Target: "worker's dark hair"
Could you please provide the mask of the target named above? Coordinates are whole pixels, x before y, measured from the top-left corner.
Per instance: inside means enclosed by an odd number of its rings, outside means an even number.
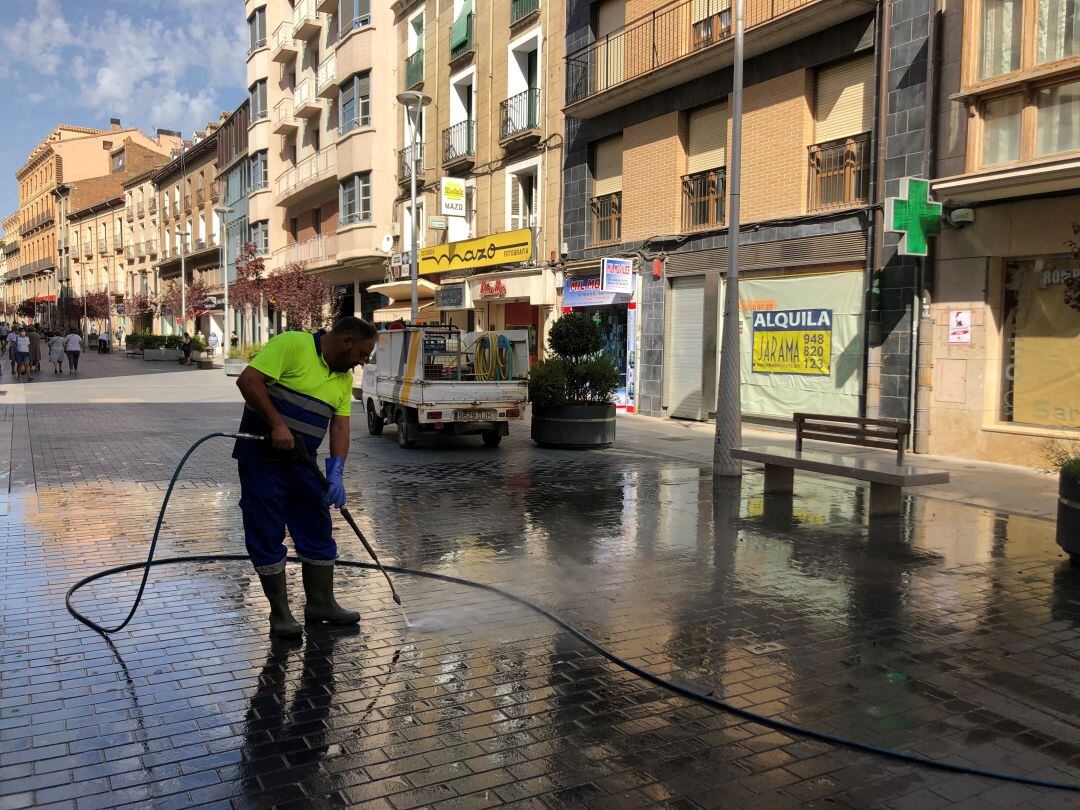
[[[331,331],[332,333],[350,336],[360,340],[374,339],[377,338],[377,331],[374,325],[360,318],[352,316],[346,316],[339,319],[334,323]]]

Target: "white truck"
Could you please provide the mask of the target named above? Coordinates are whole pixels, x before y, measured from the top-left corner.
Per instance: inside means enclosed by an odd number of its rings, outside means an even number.
[[[494,332],[461,332],[456,326],[438,325],[381,330],[376,349],[369,361],[355,373],[361,378],[353,393],[365,408],[369,433],[379,436],[388,421],[396,425],[399,446],[411,450],[422,430],[450,435],[480,435],[486,447],[495,447],[509,431],[509,422],[523,420],[527,398],[527,375],[529,371],[529,334],[525,329]]]

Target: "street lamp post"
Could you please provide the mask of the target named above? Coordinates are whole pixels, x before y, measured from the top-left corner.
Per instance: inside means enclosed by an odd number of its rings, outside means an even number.
[[[225,217],[230,214],[234,213],[234,210],[224,205],[214,206],[213,211],[219,215],[220,221],[220,232],[219,237],[222,256],[221,261],[223,272],[224,301],[223,306],[223,356],[227,357],[230,346],[231,326],[229,307],[229,277],[227,239],[227,231]]]
[[[397,95],[396,100],[410,111],[415,107],[415,114],[410,115],[412,126],[411,146],[409,155],[410,169],[411,235],[410,264],[411,296],[411,322],[416,323],[419,317],[418,290],[418,253],[419,227],[417,205],[417,173],[419,122],[421,108],[431,103],[431,98],[417,91],[406,91]]]
[[[180,262],[181,310],[181,333],[186,332],[186,233],[182,225],[177,229],[177,233],[180,237]]]

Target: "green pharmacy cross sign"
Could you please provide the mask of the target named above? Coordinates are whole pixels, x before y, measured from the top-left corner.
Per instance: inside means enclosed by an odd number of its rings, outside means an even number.
[[[922,179],[910,177],[900,179],[900,193],[898,197],[887,197],[885,203],[885,225],[887,231],[901,233],[901,238],[898,248],[899,255],[927,256],[928,250],[927,236],[939,234],[941,228],[942,204],[929,200],[929,181]]]

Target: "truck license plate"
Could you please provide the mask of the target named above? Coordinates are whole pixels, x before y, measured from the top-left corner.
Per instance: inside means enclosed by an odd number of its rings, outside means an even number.
[[[474,410],[462,411],[455,411],[455,421],[470,422],[493,421],[497,419],[497,411],[493,410]]]

